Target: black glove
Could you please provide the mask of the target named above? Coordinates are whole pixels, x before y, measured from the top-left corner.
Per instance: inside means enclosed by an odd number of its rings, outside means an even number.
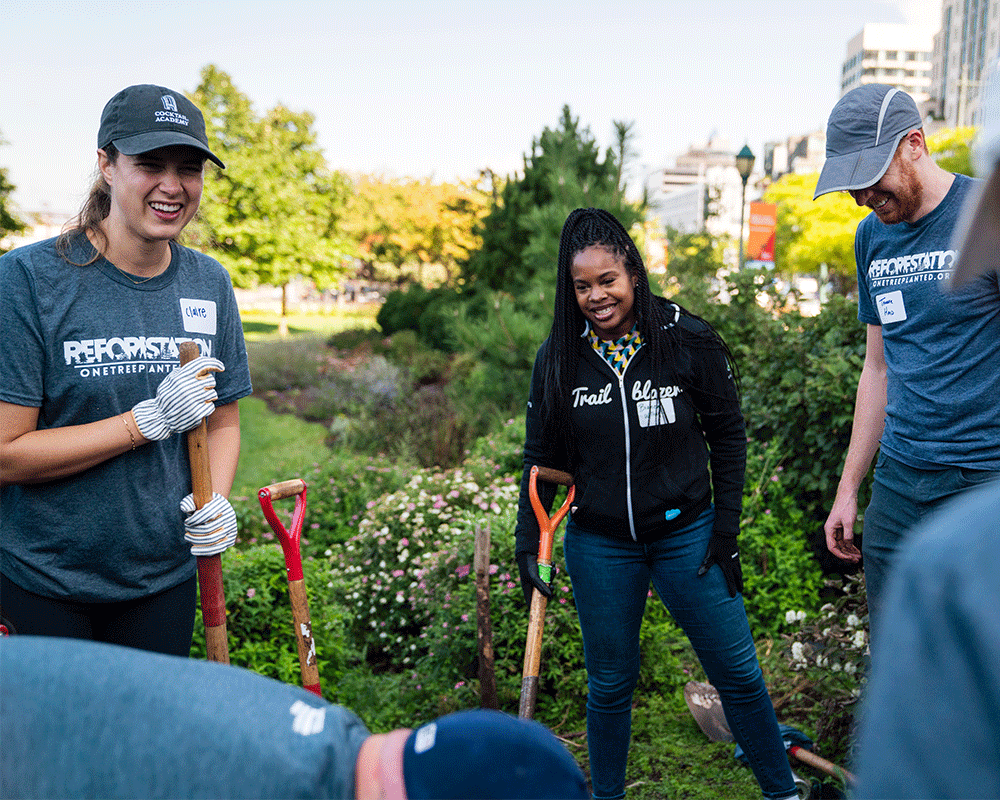
[[[744,585],[736,535],[726,535],[713,531],[705,557],[698,571],[698,577],[705,575],[713,564],[718,564],[723,571],[730,597],[734,597],[738,593],[742,594]]]
[[[547,583],[539,576],[536,553],[522,552],[516,555],[516,559],[522,588],[526,603],[530,605],[533,588],[537,588],[546,599],[552,597],[551,583]],[[552,569],[553,578],[557,570],[553,564]]]

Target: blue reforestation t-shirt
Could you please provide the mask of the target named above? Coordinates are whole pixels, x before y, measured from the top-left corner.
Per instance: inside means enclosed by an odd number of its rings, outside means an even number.
[[[855,244],[859,291],[859,319],[864,323],[881,326],[888,372],[886,422],[880,446],[893,457],[915,468],[958,466],[973,469],[1000,470],[1000,282],[995,268],[958,292],[949,290],[945,284],[954,267],[958,251],[952,250],[952,234],[974,180],[957,174],[947,195],[933,211],[915,223],[883,224],[873,212],[859,224]]]
[[[10,251],[0,258],[0,401],[39,409],[38,430],[90,423],[128,412],[137,402],[153,397],[161,380],[179,364],[178,344],[188,339],[198,343],[201,353],[222,360],[226,371],[217,374],[218,405],[232,403],[252,392],[242,328],[228,272],[214,259],[172,243],[170,267],[159,276],[136,283],[103,258],[85,267],[69,263],[57,252],[54,239]],[[0,488],[0,572],[23,588],[43,596],[89,602],[129,600],[171,588],[195,574],[195,562],[185,541],[180,501],[190,490],[190,472],[184,436],[175,435],[164,441],[152,442],[65,479]],[[75,237],[70,259],[84,264],[95,252],[82,234]]]

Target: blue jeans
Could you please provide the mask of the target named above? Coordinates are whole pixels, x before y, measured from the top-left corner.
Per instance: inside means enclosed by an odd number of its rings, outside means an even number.
[[[899,551],[913,527],[949,499],[966,490],[1000,477],[999,472],[955,467],[943,467],[929,470],[910,467],[881,450],[876,463],[870,504],[865,511],[861,548],[863,557],[871,641],[874,649],[878,621],[891,568]]]
[[[631,730],[631,703],[639,672],[640,653],[639,634],[650,583],[689,639],[709,679],[720,694],[730,728],[744,750],[765,797],[776,798],[794,795],[796,790],[773,707],[765,685],[741,596],[730,597],[721,568],[715,566],[700,579],[696,573],[707,551],[715,512],[710,506],[693,524],[672,535],[646,545],[612,538],[568,524],[564,544],[564,557],[571,580],[583,637],[588,678],[587,725],[593,798],[622,798]]]

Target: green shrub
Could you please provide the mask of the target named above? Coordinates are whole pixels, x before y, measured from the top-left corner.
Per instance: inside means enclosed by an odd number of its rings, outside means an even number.
[[[296,388],[306,388],[316,385],[319,376],[325,373],[327,350],[325,340],[322,336],[309,335],[280,339],[273,339],[247,342],[248,362],[255,393],[260,394],[270,391],[283,391]]]
[[[252,547],[242,551],[230,549],[223,557],[224,589],[226,602],[228,643],[231,663],[290,684],[301,685],[302,681],[288,591],[287,576],[283,554],[276,543]],[[344,632],[348,613],[342,601],[343,591],[326,569],[319,569],[321,563],[304,559],[303,570],[322,686],[335,686],[341,678],[350,659]],[[200,608],[197,612],[192,657],[204,659],[206,655],[203,621]]]
[[[497,689],[501,704],[507,711],[517,711],[528,615],[513,560],[513,529],[518,489],[516,476],[506,476],[490,485],[479,485],[462,469],[436,473],[425,470],[416,473],[405,487],[372,504],[371,514],[363,521],[358,534],[330,557],[330,572],[346,583],[354,617],[348,627],[352,647],[365,652],[368,663],[377,670],[413,674],[413,692],[429,692],[422,701],[435,703],[426,713],[442,708],[443,697],[465,696],[473,705],[477,684],[476,595],[472,568],[476,527],[491,529],[490,590]],[[568,579],[560,579],[546,619],[539,695],[547,698],[538,718],[551,721],[562,719],[571,711],[579,724],[585,687],[581,644]],[[556,542],[554,557],[560,563],[562,543]]]
[[[806,515],[786,485],[788,472],[782,465],[777,444],[764,446],[752,441],[748,447],[747,478],[744,494],[744,509],[739,542],[745,583],[744,599],[751,628],[755,635],[776,635],[785,628],[785,612],[791,608],[813,611],[820,605],[819,592],[823,584],[822,569],[810,550],[808,534],[814,524]]]
[[[307,465],[292,473],[284,474],[262,482],[258,489],[271,483],[298,478],[307,484],[307,502],[301,546],[304,559],[320,556],[331,546],[342,543],[357,533],[359,521],[367,514],[373,499],[403,486],[412,470],[383,458],[368,458],[330,451],[328,460]],[[237,548],[242,549],[276,541],[275,535],[264,518],[258,499],[255,494],[249,497],[232,497],[232,503],[237,512],[239,528]],[[275,502],[275,508],[286,527],[290,524],[293,499]]]
[[[477,468],[477,464],[489,465],[490,469],[496,470],[496,475],[513,476],[519,481],[523,467],[523,446],[525,438],[525,420],[523,415],[501,422],[499,428],[476,439],[469,451],[466,466],[473,470]]]
[[[782,303],[766,273],[747,271],[729,276],[730,304],[707,304],[702,313],[724,337],[733,351],[742,379],[744,413],[749,438],[774,445],[785,454],[783,483],[804,514],[811,543],[827,567],[837,567],[826,556],[819,525],[811,524],[825,519],[832,504],[851,433],[855,395],[864,358],[866,339],[864,327],[857,319],[855,302],[833,295],[816,317],[804,317],[794,308],[775,313]],[[868,482],[858,501],[864,508]]]

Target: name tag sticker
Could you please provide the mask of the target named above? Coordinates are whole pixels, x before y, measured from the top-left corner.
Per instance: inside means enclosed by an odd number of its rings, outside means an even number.
[[[181,298],[179,302],[184,328],[187,333],[198,333],[214,335],[217,333],[217,319],[216,302],[208,300]]]
[[[886,294],[880,295],[876,298],[876,304],[879,316],[883,325],[891,323],[905,321],[907,317],[905,306],[903,299],[902,292],[897,290]]]
[[[636,408],[639,419],[640,426],[644,428],[664,424],[673,424],[676,420],[675,408],[672,398],[660,398],[662,399],[644,400],[636,403]]]

